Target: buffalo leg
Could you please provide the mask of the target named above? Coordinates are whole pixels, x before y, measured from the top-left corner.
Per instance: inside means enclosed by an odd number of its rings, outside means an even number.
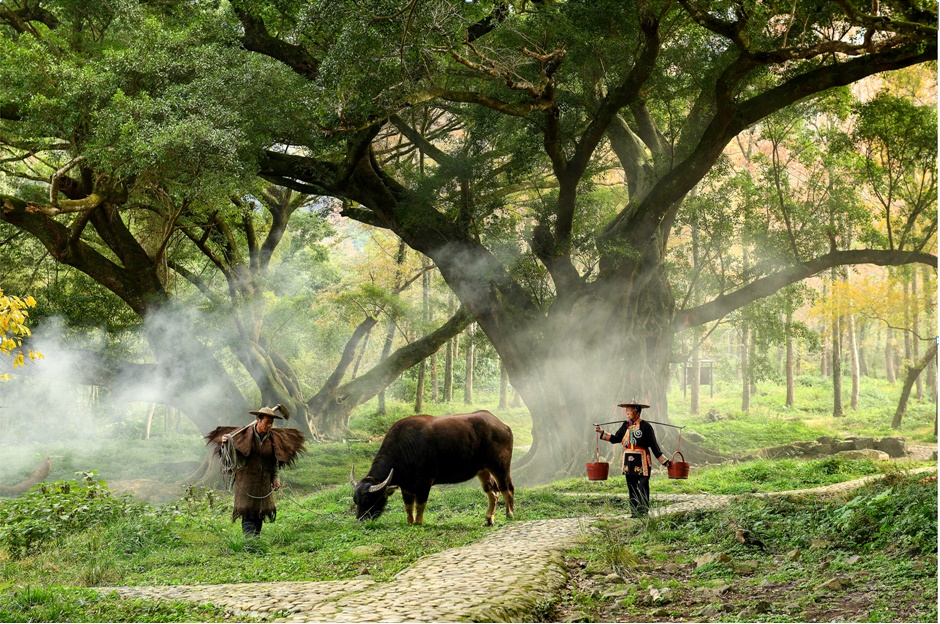
[[[415,499],[415,495],[402,489],[402,496],[404,503],[407,516],[407,523],[410,525],[415,523],[414,507]]]
[[[510,485],[510,488],[505,490],[500,491],[504,497],[504,501],[506,508],[506,515],[507,519],[514,519],[514,491]]]
[[[423,517],[427,502],[426,498],[424,501],[418,501],[416,505],[416,513],[415,520],[414,524],[419,525],[423,525]]]
[[[414,495],[416,503],[415,506],[415,520],[414,524],[422,526],[424,513],[430,492],[431,485],[420,484]]]
[[[505,470],[493,471],[494,478],[499,491],[503,496],[506,509],[506,518],[511,520],[514,516],[514,487],[508,469]]]
[[[485,526],[492,526],[494,523],[495,510],[498,502],[498,487],[496,481],[488,470],[482,470],[477,475],[488,498],[488,505],[485,518]]]

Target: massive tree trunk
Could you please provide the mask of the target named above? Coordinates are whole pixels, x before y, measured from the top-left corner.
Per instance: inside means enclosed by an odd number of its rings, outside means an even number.
[[[661,264],[627,273],[639,276],[636,280],[625,279],[620,272],[583,286],[567,300],[558,302],[545,316],[534,315],[524,306],[506,305],[500,309],[466,291],[477,286],[464,278],[469,262],[448,262],[453,253],[430,251],[444,275],[463,301],[469,301],[480,325],[504,361],[511,380],[529,408],[533,421],[533,443],[529,453],[513,467],[525,482],[543,482],[559,476],[583,473],[583,464],[592,453],[594,437],[591,423],[609,421],[617,403],[634,398],[652,405],[643,415],[650,420],[669,423],[666,393],[674,331],[672,324],[675,304]],[[719,461],[721,456],[690,445],[682,447],[684,453],[692,462]],[[677,437],[674,429],[666,427],[657,431],[664,450],[673,448]],[[525,327],[524,331],[506,332],[505,327]]]

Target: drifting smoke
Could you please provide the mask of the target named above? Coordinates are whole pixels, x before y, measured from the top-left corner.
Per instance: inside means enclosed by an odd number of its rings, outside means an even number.
[[[150,444],[173,449],[166,460],[201,460],[206,450],[195,420],[219,419],[245,425],[252,417],[247,414],[247,404],[229,376],[219,379],[219,364],[207,356],[206,344],[223,345],[226,337],[218,335],[208,340],[203,332],[198,341],[191,332],[182,340],[180,327],[192,327],[192,318],[181,317],[177,312],[164,311],[148,318],[137,344],[123,345],[124,359],[135,363],[115,367],[107,388],[88,384],[97,367],[106,368],[108,362],[98,357],[104,350],[104,332],[96,332],[96,336],[83,335],[79,349],[59,320],[48,320],[34,329],[28,347],[45,355],[43,359],[12,371],[12,359],[0,359],[0,369],[12,373],[11,381],[0,383],[0,446],[5,461],[0,462],[0,484],[13,485],[31,472],[44,457],[52,457],[53,473],[50,478],[72,478],[77,470],[97,470],[105,479],[136,472],[138,477],[148,476],[143,461],[134,453],[143,436],[146,418],[155,403]],[[172,397],[175,405],[194,406],[189,414],[166,410],[166,397]],[[159,366],[136,363],[152,361],[155,352],[172,361]],[[105,456],[113,474],[90,462]],[[207,360],[218,367],[210,371],[199,367]]]

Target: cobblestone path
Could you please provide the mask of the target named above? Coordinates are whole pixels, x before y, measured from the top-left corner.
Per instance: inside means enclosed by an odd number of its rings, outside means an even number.
[[[582,540],[591,529],[593,518],[509,522],[477,543],[423,557],[389,581],[381,583],[369,580],[314,582],[290,582],[173,586],[148,586],[97,588],[102,593],[113,591],[125,597],[210,603],[230,609],[236,616],[265,616],[279,622],[393,622],[530,621],[537,604],[558,594],[567,581],[563,554]],[[735,496],[693,495],[660,495],[653,497],[655,505],[650,515],[656,517],[688,510],[721,507]],[[881,475],[806,490],[744,495],[767,497],[794,494],[824,494],[850,490]],[[927,467],[912,472],[936,471],[936,467]]]

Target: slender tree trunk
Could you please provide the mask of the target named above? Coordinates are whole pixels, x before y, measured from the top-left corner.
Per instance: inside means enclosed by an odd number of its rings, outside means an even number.
[[[386,335],[380,359],[380,362],[388,358],[392,347],[397,326],[396,322],[390,319],[386,326]],[[378,400],[377,413],[381,415],[386,414],[386,389],[383,388],[378,395]]]
[[[438,363],[438,354],[434,353],[430,357],[431,394],[431,399],[433,403],[440,403],[440,389]]]
[[[389,356],[397,327],[395,320],[390,317],[387,327],[386,337],[382,352],[380,359],[380,363]],[[396,275],[395,282],[397,286],[402,280],[403,270],[403,266],[406,260],[408,248],[405,242],[401,240],[396,256]],[[386,414],[386,392],[384,387],[378,396],[378,413],[383,415]]]
[[[886,379],[889,384],[894,384],[896,381],[894,334],[893,328],[888,327],[886,331],[885,350],[885,359]]]
[[[911,327],[912,329],[911,310],[911,279],[908,271],[903,271],[904,278],[902,303],[903,313],[903,337],[904,343],[903,366],[910,366],[914,364]],[[903,369],[898,366],[899,374]]]
[[[418,369],[416,385],[416,395],[414,407],[414,413],[419,414],[423,412],[423,399],[425,383],[426,364],[427,360],[423,360],[418,366]]]
[[[868,323],[863,319],[856,319],[858,330],[858,348],[859,372],[860,376],[865,377],[871,376],[867,360],[865,343],[868,337]]]
[[[842,398],[842,365],[841,342],[841,316],[838,302],[833,299],[833,304],[831,316],[831,326],[832,330],[831,343],[831,353],[833,389],[833,417],[844,417],[844,412]],[[834,285],[837,278],[837,273],[835,269],[831,272],[832,282]],[[835,295],[835,288],[833,288],[833,295]]]
[[[690,415],[696,415],[700,413],[701,371],[700,348],[700,333],[697,329],[692,331],[692,339],[695,343],[691,356],[691,380],[686,379],[687,371],[686,363],[682,364],[683,385],[690,381]],[[699,267],[699,233],[697,225],[693,223],[691,227],[692,261],[693,274],[697,272]],[[691,300],[697,304],[696,292],[693,291]]]
[[[421,262],[423,271],[422,276],[422,301],[424,321],[430,326],[432,319],[432,313],[430,303],[430,270],[431,260],[425,256],[421,256]],[[421,361],[418,370],[416,384],[416,393],[414,411],[417,414],[423,413],[423,404],[425,389],[428,364],[426,358]]]
[[[788,306],[785,325],[786,327],[785,349],[786,355],[785,372],[786,382],[786,399],[785,403],[786,407],[791,408],[794,406],[795,402],[794,352],[793,337],[791,330],[793,319],[792,311]]]
[[[926,367],[929,362],[936,360],[938,351],[936,342],[933,342],[931,346],[919,361],[907,369],[904,385],[903,385],[900,399],[892,422],[891,427],[895,429],[899,429],[901,425],[903,415],[906,413],[907,405],[911,391],[916,379]],[[935,431],[936,429],[936,418],[935,420]]]
[[[933,269],[924,266],[921,272],[922,278],[923,308],[927,317],[928,326],[936,326],[937,322],[937,295],[936,286]],[[932,402],[937,405],[937,365],[936,360],[931,359],[927,366],[926,373],[926,378],[927,392]]]
[[[860,362],[858,350],[858,342],[856,332],[855,316],[851,313],[847,315],[848,324],[849,354],[851,367],[852,385],[850,403],[852,409],[858,409],[859,404],[860,384]]]
[[[370,331],[366,334],[362,340],[358,355],[355,362],[351,375],[352,379],[358,377],[359,372],[365,353],[366,353],[371,335],[371,328]]]
[[[742,376],[742,400],[741,407],[742,411],[748,411],[750,407],[750,392],[751,388],[749,352],[749,332],[746,321],[742,324],[741,331],[740,357]]]
[[[757,332],[751,328],[749,331],[749,342],[748,346],[749,350],[748,360],[749,364],[748,369],[748,376],[750,383],[750,394],[753,398],[757,393],[756,357],[756,340]]]
[[[911,270],[911,295],[910,300],[912,337],[911,341],[912,361],[918,361],[920,355],[919,322],[920,318],[919,309],[919,303],[917,277],[918,272],[915,270]],[[915,396],[918,401],[923,402],[924,398],[923,377],[918,375],[915,382]]]
[[[454,362],[457,352],[459,335],[453,337],[447,344],[445,356],[444,383],[443,399],[446,404],[453,401]]]
[[[145,440],[150,439],[151,432],[151,428],[153,417],[156,407],[156,403],[150,403],[149,405],[147,414],[145,420],[145,424],[144,431],[142,437]]]
[[[475,332],[475,324],[472,324],[467,330],[467,338],[465,348],[465,365],[464,390],[463,403],[469,405],[473,404],[474,366],[474,358],[475,354],[473,337]]]

